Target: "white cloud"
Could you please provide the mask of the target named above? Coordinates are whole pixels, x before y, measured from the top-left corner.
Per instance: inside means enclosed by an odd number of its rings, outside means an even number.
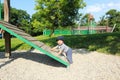
[[[94,4],[96,5],[91,5],[87,7],[86,12],[91,12],[89,13],[94,12],[99,12],[103,10],[104,6],[104,4],[100,5],[101,4]]]
[[[88,7],[86,12],[97,12],[101,11],[101,8],[99,7],[94,6],[90,6]]]
[[[93,2],[94,3],[89,3],[89,0],[86,0],[87,3],[88,1],[88,5],[82,10],[79,11],[84,13],[82,14],[91,13],[94,17],[96,21],[99,21],[100,20],[100,16],[101,18],[104,14],[105,16],[105,13],[111,9],[115,9],[119,11],[120,11],[120,1],[118,0],[107,0],[109,1],[104,0],[101,4],[101,0],[100,3],[98,0],[97,3]],[[97,0],[95,0],[95,1],[96,1]]]
[[[115,4],[112,2],[111,2],[106,5],[109,7],[113,7]]]
[[[108,9],[109,8],[120,9],[120,2],[117,3],[111,2],[107,4]]]
[[[96,4],[87,6],[86,8],[86,12],[89,13],[95,13],[108,10],[111,9],[115,9],[120,10],[120,2],[116,3],[114,2],[110,2],[108,3]]]

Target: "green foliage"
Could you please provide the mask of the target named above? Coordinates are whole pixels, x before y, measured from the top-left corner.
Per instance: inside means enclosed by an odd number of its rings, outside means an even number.
[[[89,21],[90,18],[90,14],[92,16],[94,16],[89,13],[85,13],[87,14],[81,16],[80,25],[83,26],[89,26],[90,24],[90,19]],[[93,17],[92,21],[96,22],[95,21],[95,18]]]
[[[5,48],[4,43],[4,39],[0,39],[0,51],[3,51]]]
[[[116,24],[116,28],[115,31],[118,32],[116,31],[120,32],[120,11],[114,10],[116,9],[112,9],[110,10],[105,14],[108,15],[108,22],[109,26],[114,26],[112,25]]]
[[[120,41],[119,36],[120,38],[120,33],[106,33],[102,34],[98,34],[84,35],[71,35],[73,36],[69,35],[66,35],[65,38],[65,43],[69,46],[74,49],[85,48],[91,51],[95,51],[111,54],[120,54],[120,43],[119,43]],[[55,37],[51,38],[47,38],[40,41],[44,41],[42,42],[46,43],[53,47],[54,46],[56,45]]]
[[[4,19],[4,13],[3,2],[1,5],[1,19]]]
[[[31,28],[30,19],[31,21],[30,16],[26,11],[22,10],[21,10],[14,8],[11,7],[10,12],[10,23],[18,27],[28,33],[31,34]],[[4,19],[4,9],[3,11],[4,8],[3,3],[1,7],[2,7],[2,11],[1,9],[2,13],[2,19]]]
[[[88,26],[88,18],[89,14],[84,14],[86,15],[83,15],[80,22],[81,22],[81,26]]]
[[[70,1],[66,0],[48,0],[50,1],[46,0],[36,0],[36,4],[35,8],[37,11],[34,15],[33,13],[32,19],[33,23],[32,21],[33,29],[37,30],[41,30],[41,31],[46,28],[54,30],[55,29],[59,27],[62,27],[71,26],[75,24],[74,20],[75,21],[77,17],[77,15],[79,15],[78,11],[79,9],[84,7],[85,6],[85,2],[84,4],[83,0],[68,0]]]
[[[12,51],[17,50],[30,50],[32,47],[19,40],[16,38],[12,38],[11,41],[11,49]],[[0,51],[4,51],[5,49],[4,39],[0,39]]]
[[[98,34],[84,35],[66,35],[65,38],[65,43],[69,46],[74,49],[85,48],[91,51],[96,51],[105,53],[112,54],[120,55],[120,38],[119,40],[120,36],[120,33],[106,33],[102,34]],[[19,40],[15,38],[12,38],[12,50],[30,50],[31,48],[31,47]],[[47,37],[49,36],[39,36],[35,38],[39,39],[38,40],[43,42],[48,45],[52,47],[58,44],[56,42],[56,37],[58,36]],[[2,38],[0,41],[0,51],[4,51],[4,41]]]
[[[99,25],[107,25],[111,27],[115,26],[113,25],[116,24],[116,28],[115,28],[114,32],[120,32],[120,11],[114,10],[116,9],[112,9],[107,12],[106,13],[101,19],[99,23]]]
[[[100,17],[100,20],[98,25],[103,26],[107,26],[107,19],[105,19],[105,16],[101,16],[103,17]]]
[[[11,18],[10,21],[11,24],[15,25],[21,29],[28,33],[30,33],[31,29],[30,19],[30,15],[25,11],[23,10],[19,10],[15,8],[11,8],[10,15],[11,15],[10,18]]]

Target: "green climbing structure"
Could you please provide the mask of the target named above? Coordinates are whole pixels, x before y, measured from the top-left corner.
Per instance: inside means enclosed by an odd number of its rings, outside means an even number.
[[[50,57],[63,64],[66,66],[69,66],[69,63],[65,60],[64,60],[58,55],[56,54],[58,53],[53,52],[50,50],[51,48],[43,43],[37,40],[28,34],[24,32],[24,31],[19,29],[15,26],[4,21],[0,21],[0,28],[6,31],[12,35],[16,37],[24,42],[28,44],[34,48],[45,54]]]

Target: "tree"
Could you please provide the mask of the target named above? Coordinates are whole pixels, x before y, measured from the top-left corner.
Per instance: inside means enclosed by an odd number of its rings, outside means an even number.
[[[115,31],[119,31],[120,33],[120,11],[114,10],[116,9],[112,9],[110,10],[105,14],[108,15],[108,23],[110,27],[113,27],[115,23],[116,25]]]
[[[30,16],[26,11],[17,9],[15,8],[11,8],[11,10],[10,15],[11,13],[10,19],[11,17],[10,22],[11,24],[15,25],[21,29],[28,33],[30,33],[31,28],[30,21],[30,19],[31,21]]]
[[[79,15],[78,11],[79,9],[84,7],[85,6],[85,2],[84,4],[83,0],[36,0],[36,4],[35,9],[38,11],[33,15],[33,19],[36,15],[36,17],[39,17],[39,20],[38,18],[34,19],[31,20],[33,20],[33,24],[32,24],[34,28],[34,23],[35,25],[37,21],[39,22],[38,27],[35,27],[39,29],[39,27],[43,27],[40,29],[46,29],[44,28],[52,29],[52,34],[56,28],[61,27],[71,26],[75,25],[75,18],[76,20],[78,13]]]
[[[1,3],[1,18],[3,21],[4,17],[4,5],[5,4]]]
[[[98,23],[99,26],[104,26],[108,24],[107,21],[108,23],[107,17],[106,19],[105,15],[101,17],[100,16],[100,21]]]
[[[32,27],[32,35],[38,35],[42,33],[40,32],[42,32],[44,27],[39,27],[42,26],[40,22],[41,21],[41,17],[40,17],[38,12],[36,12],[36,13],[32,15],[31,23]]]
[[[94,17],[92,17],[94,16],[89,13],[85,13],[87,14],[83,15],[80,22],[81,22],[81,26],[89,26],[90,19],[93,19],[91,20],[95,21]]]
[[[9,22],[14,25],[18,27],[28,33],[32,32],[31,31],[31,26],[30,22],[31,20],[30,16],[26,11],[22,10],[21,10],[14,8],[11,7],[10,10],[10,21]],[[4,7],[2,3],[2,6],[1,4],[2,10],[1,9],[2,13],[1,16],[2,14],[2,19],[4,19],[4,9],[3,11]]]
[[[120,32],[120,11],[114,10],[116,9],[112,9],[106,12],[106,13],[102,18],[99,23],[99,25],[109,25],[107,26],[113,27],[115,23],[116,25],[116,27],[114,31],[116,32]]]
[[[88,26],[88,18],[89,14],[88,13],[84,15],[83,16],[81,19],[81,26]]]

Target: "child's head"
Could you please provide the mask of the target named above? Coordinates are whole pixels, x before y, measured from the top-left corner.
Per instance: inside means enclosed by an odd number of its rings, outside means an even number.
[[[58,45],[62,45],[64,42],[64,37],[62,36],[58,36],[56,42],[57,40]]]

